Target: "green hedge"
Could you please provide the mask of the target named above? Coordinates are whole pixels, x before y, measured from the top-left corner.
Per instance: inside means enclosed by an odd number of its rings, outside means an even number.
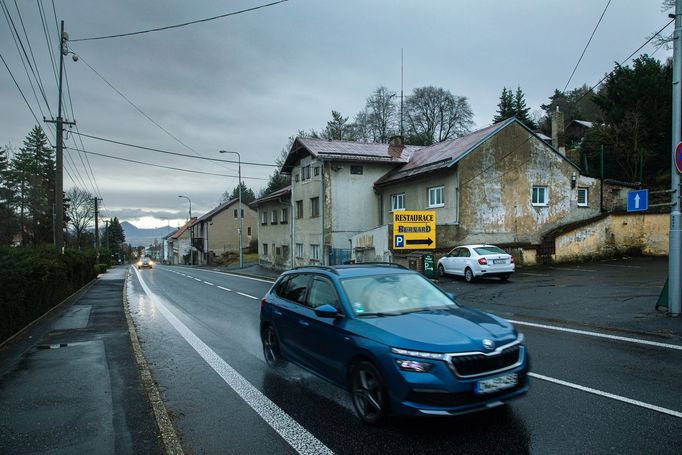
[[[39,317],[97,276],[95,268],[96,258],[94,252],[81,252],[67,250],[64,255],[57,256],[52,248],[11,248],[1,247],[0,252],[0,341],[3,341],[26,326],[30,322]]]

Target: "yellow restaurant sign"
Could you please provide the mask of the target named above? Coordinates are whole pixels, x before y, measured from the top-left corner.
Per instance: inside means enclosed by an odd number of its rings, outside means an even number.
[[[393,249],[397,250],[416,249],[436,249],[436,216],[435,211],[394,211],[393,224]]]

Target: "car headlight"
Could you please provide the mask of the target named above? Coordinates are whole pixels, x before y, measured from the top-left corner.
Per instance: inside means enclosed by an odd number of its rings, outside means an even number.
[[[398,348],[392,347],[391,350],[392,353],[406,356],[423,358],[428,359],[437,360],[441,360],[444,358],[444,354],[440,353],[432,353],[420,351],[415,351]]]
[[[435,366],[431,363],[412,360],[401,359],[397,359],[396,362],[400,369],[405,371],[418,372],[428,372]]]

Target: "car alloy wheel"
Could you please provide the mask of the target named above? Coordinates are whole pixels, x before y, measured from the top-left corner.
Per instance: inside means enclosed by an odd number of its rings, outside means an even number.
[[[376,425],[382,422],[386,415],[387,411],[387,397],[380,372],[377,369],[373,364],[367,361],[362,361],[354,366],[351,373],[350,386],[350,390],[353,403],[357,415],[365,422],[372,425]]]
[[[281,354],[279,342],[277,335],[274,329],[270,324],[263,329],[261,337],[262,337],[262,341],[264,357],[268,366],[275,368],[281,366],[284,362]]]
[[[469,283],[473,282],[474,278],[474,275],[471,269],[470,268],[466,268],[465,270],[464,277],[466,282]]]

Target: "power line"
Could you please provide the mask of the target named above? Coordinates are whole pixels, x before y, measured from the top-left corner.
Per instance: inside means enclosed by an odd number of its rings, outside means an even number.
[[[71,132],[74,134],[85,137],[124,146],[160,153],[186,157],[194,159],[200,159],[215,162],[222,162],[246,165],[273,167],[280,167],[275,164],[271,164],[239,161],[226,159],[212,158],[201,156],[196,156],[154,148],[137,145],[96,136],[91,135],[79,132]]]
[[[289,0],[281,0],[278,1],[258,6],[242,10],[206,18],[174,25],[167,26],[133,32],[118,34],[85,38],[70,40],[74,42],[79,41],[87,41],[98,40],[136,35],[159,31],[167,30],[210,21],[249,12],[279,4]]]
[[[34,112],[27,100],[17,81],[14,76],[1,53],[0,54],[0,58],[5,66],[20,93],[28,108],[38,125],[40,122]],[[54,145],[49,141],[48,137],[48,142],[50,142],[50,147]]]
[[[584,56],[586,51],[594,36],[608,8],[612,0],[608,0],[607,4],[602,12],[600,17],[591,34],[575,66],[574,67],[572,72],[563,90],[565,92],[577,69]]]
[[[112,159],[140,164],[155,167],[192,173],[206,175],[226,177],[231,177],[238,178],[238,175],[232,175],[216,173],[207,172],[169,166],[161,165],[153,163],[139,161],[100,153],[81,150],[81,153],[109,158]],[[267,180],[269,179],[263,178],[242,176],[242,179],[261,180]],[[68,149],[73,149],[68,147],[64,147]]]
[[[186,144],[161,125],[152,118],[134,103],[124,94],[98,72],[83,58],[79,55],[80,59],[99,77],[120,96],[130,104],[137,111],[170,137],[183,146],[196,154],[197,156],[202,157],[203,155],[193,148]],[[232,171],[234,169],[227,169]]]
[[[56,85],[59,86],[59,80],[58,76],[57,65],[53,56],[52,52],[53,48],[51,39],[49,38],[49,34],[47,24],[46,16],[43,9],[41,1],[37,0],[37,4],[41,21],[42,26],[45,38],[48,48],[48,54],[50,58],[51,63]],[[61,40],[61,36],[59,36],[60,42]]]

